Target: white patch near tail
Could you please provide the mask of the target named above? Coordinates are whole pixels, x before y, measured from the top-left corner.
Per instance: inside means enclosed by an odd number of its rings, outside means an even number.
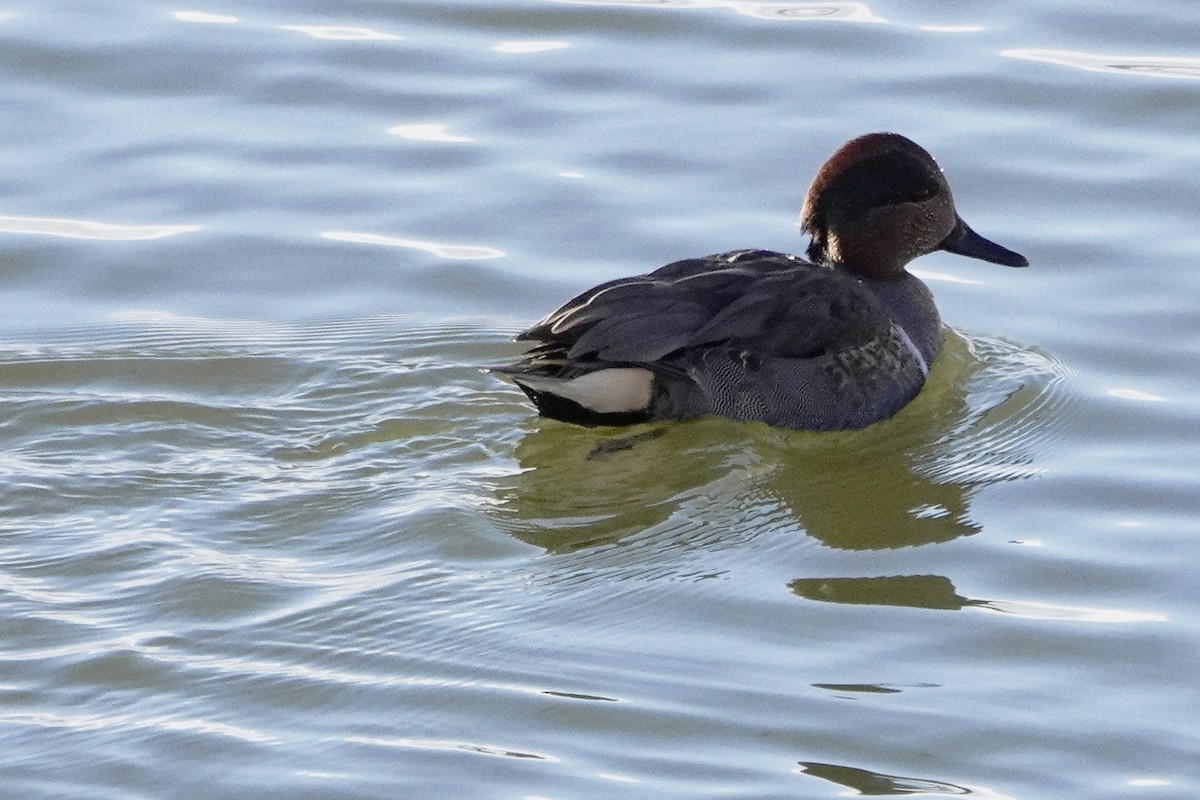
[[[652,395],[653,375],[649,370],[635,367],[622,367],[597,370],[572,379],[562,379],[523,374],[510,376],[515,382],[539,392],[544,392],[568,399],[592,411],[599,413],[619,413],[641,411],[649,406]]]

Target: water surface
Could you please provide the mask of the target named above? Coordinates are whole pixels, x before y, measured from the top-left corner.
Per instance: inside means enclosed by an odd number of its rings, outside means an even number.
[[[1193,798],[1200,794],[1194,667],[1200,637],[1195,580],[1200,394],[1197,241],[1200,21],[1190,4],[1021,3],[1000,7],[669,0],[448,0],[336,3],[293,4],[11,3],[3,7],[0,245],[0,770],[8,793],[29,798],[818,798],[886,794],[999,798]],[[713,419],[616,431],[578,429],[535,418],[519,392],[478,369],[517,354],[511,334],[587,285],[693,255],[751,246],[800,251],[794,213],[812,172],[841,141],[869,130],[899,130],[935,153],[973,227],[1030,258],[1030,270],[1005,270],[939,253],[918,262],[950,327],[926,390],[895,418],[860,432],[815,435]]]

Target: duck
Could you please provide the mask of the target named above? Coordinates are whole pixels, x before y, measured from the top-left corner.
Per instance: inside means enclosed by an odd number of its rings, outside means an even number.
[[[515,337],[532,347],[514,362],[489,370],[520,388],[543,417],[586,426],[624,426],[659,420],[683,420],[710,415],[806,431],[858,430],[893,416],[919,393],[942,344],[942,322],[930,289],[906,268],[915,258],[940,250],[1009,267],[1028,267],[1027,258],[979,235],[960,218],[944,174],[928,151],[900,134],[877,131],[847,141],[821,165],[804,196],[799,228],[811,238],[804,257],[762,249],[745,249],[675,261],[646,274],[611,280],[580,293]]]

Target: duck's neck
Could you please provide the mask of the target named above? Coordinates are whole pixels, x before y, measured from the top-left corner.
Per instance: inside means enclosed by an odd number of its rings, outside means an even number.
[[[929,366],[940,350],[941,336],[941,320],[931,292],[923,282],[905,271],[899,279],[881,280],[857,276],[862,283],[873,291],[889,310],[891,316],[903,329]]]

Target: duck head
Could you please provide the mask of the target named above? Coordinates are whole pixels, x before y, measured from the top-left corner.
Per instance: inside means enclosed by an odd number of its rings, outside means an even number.
[[[884,280],[901,278],[910,260],[939,249],[1011,267],[1029,266],[1025,257],[979,236],[957,215],[948,183],[933,158],[916,143],[895,133],[872,133],[847,141],[820,168],[806,194],[801,214],[801,229],[813,237],[807,253],[811,261],[837,266],[868,278]]]

